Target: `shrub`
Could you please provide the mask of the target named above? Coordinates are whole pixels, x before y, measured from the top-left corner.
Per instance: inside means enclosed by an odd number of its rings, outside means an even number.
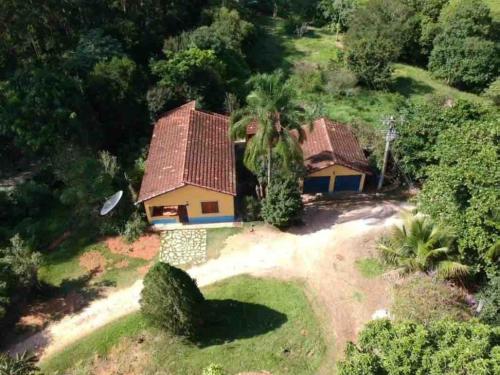
[[[279,227],[285,227],[299,220],[303,211],[303,205],[299,185],[295,179],[288,177],[275,177],[273,182],[268,188],[267,195],[262,202],[262,209],[261,213],[263,218],[266,222]]]
[[[345,55],[348,66],[358,77],[363,84],[377,88],[386,88],[391,79],[392,65],[401,55],[403,47],[412,34],[413,21],[411,15],[411,10],[405,3],[398,0],[373,0],[362,6],[358,7],[352,14],[350,25],[345,37]]]
[[[216,364],[210,364],[210,365],[204,368],[202,374],[203,375],[224,375],[225,373],[225,372],[221,366]]]
[[[428,176],[418,197],[418,205],[420,209],[451,229],[457,237],[458,249],[462,260],[470,265],[472,272],[478,271],[489,263],[488,256],[489,251],[498,237],[498,208],[500,204],[498,190],[500,183],[500,176],[498,172],[498,136],[500,129],[500,124],[496,120],[488,121],[465,122],[458,127],[449,128],[439,134],[434,154],[438,164],[428,168]]]
[[[470,318],[470,310],[467,305],[465,298],[465,294],[455,287],[453,287],[437,279],[422,275],[423,276],[415,276],[406,281],[401,285],[395,287],[394,294],[394,302],[392,308],[393,315],[397,321],[407,320],[413,320],[419,323],[428,324],[433,321],[445,319],[464,321]]]
[[[356,74],[347,69],[343,68],[338,68],[330,71],[326,73],[326,81],[325,90],[330,93],[336,95],[348,96],[355,95],[359,90],[358,86],[357,88],[358,80]]]
[[[323,75],[320,66],[313,64],[305,62],[299,62],[294,65],[294,79],[298,84],[301,90],[305,92],[321,92],[323,85]]]
[[[499,369],[500,348],[498,344],[500,337],[500,329],[476,322],[464,322],[442,321],[432,322],[427,326],[412,322],[392,323],[388,320],[377,320],[368,324],[360,334],[357,346],[350,344],[347,349],[345,359],[339,363],[338,375],[393,374],[497,374]]]
[[[25,354],[12,357],[6,354],[0,353],[0,375],[34,375],[39,373],[39,370],[36,366],[36,358],[33,356]]]
[[[483,322],[494,325],[500,325],[500,273],[498,273],[491,277],[488,282],[486,286],[482,289],[478,295],[478,299],[483,301],[484,305],[480,313],[480,318]]]
[[[443,9],[440,16],[438,25],[440,32],[436,37],[429,61],[429,69],[436,77],[446,80],[447,84],[477,92],[482,91],[498,75],[499,58],[498,47],[493,37],[493,25],[489,7],[481,0],[451,0]]]
[[[500,106],[500,77],[495,80],[495,81],[491,83],[487,90],[485,91],[484,96],[491,99],[494,103],[495,105]]]
[[[178,336],[193,337],[200,322],[201,310],[204,302],[204,298],[197,286],[195,281],[184,271],[163,262],[158,262],[147,274],[144,279],[144,287],[141,294],[140,304],[142,313],[149,322],[170,334]]]
[[[252,196],[245,196],[243,201],[244,207],[244,217],[245,221],[256,221],[260,219],[261,217],[261,205],[260,201],[256,198]]]
[[[143,233],[147,226],[146,222],[139,212],[134,212],[126,223],[122,234],[127,242],[131,243],[138,239],[142,233]]]

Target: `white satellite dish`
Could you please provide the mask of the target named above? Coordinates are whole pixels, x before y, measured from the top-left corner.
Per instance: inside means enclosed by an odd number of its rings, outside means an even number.
[[[122,197],[124,191],[120,190],[107,199],[100,211],[100,215],[103,216],[107,214],[114,209],[119,202]]]

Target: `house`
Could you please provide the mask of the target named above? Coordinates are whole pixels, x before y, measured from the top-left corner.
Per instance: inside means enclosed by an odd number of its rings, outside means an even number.
[[[143,203],[149,223],[156,224],[193,223],[194,224],[228,222],[234,221],[235,215],[236,177],[234,144],[228,137],[229,117],[195,109],[197,104],[193,101],[168,112],[156,122],[151,141],[143,179],[137,203]]]
[[[320,118],[314,121],[311,131],[308,126],[304,126],[305,139],[301,146],[303,153],[305,166],[308,174],[304,179],[302,186],[303,194],[344,192],[348,191],[359,192],[363,191],[366,176],[371,174],[368,162],[353,132],[345,125],[337,123],[325,118]],[[247,141],[253,137],[257,131],[258,126],[257,122],[251,122],[247,128]]]
[[[331,121],[324,117],[314,121],[312,132],[305,128],[306,138],[302,145],[304,161],[308,174],[303,183],[303,193],[329,193],[349,191],[359,192],[363,191],[366,176],[371,174],[368,162],[353,132],[345,125]]]

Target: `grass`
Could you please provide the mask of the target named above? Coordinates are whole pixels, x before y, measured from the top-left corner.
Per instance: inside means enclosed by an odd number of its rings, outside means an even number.
[[[132,338],[130,351],[144,350],[150,354],[141,373],[200,374],[203,368],[213,362],[222,365],[227,372],[232,374],[244,371],[267,370],[274,374],[315,374],[325,354],[325,348],[319,324],[300,285],[293,282],[285,282],[272,279],[259,279],[246,276],[240,276],[219,283],[202,290],[219,320],[204,329],[197,345],[170,338],[147,326],[139,314],[133,314],[102,328],[41,363],[42,369],[47,373],[69,373],[77,367],[89,366],[97,353],[105,358],[112,348],[125,338]],[[144,347],[139,348],[135,339],[139,334],[147,338]],[[119,359],[120,364],[128,359]]]
[[[340,122],[351,123],[355,122],[380,127],[384,117],[396,113],[406,99],[414,102],[421,101],[433,95],[449,97],[456,99],[464,99],[489,104],[488,100],[477,95],[460,91],[432,78],[429,72],[424,69],[404,64],[395,64],[392,84],[384,91],[359,88],[357,94],[350,96],[344,96],[326,93],[321,87],[311,85],[311,80],[315,79],[312,75],[301,78],[299,73],[293,67],[298,64],[308,65],[314,69],[318,67],[326,68],[329,62],[338,60],[341,44],[336,42],[335,33],[319,28],[313,28],[301,38],[294,37],[285,33],[282,20],[276,19],[262,18],[261,24],[267,32],[266,37],[259,42],[255,49],[259,52],[258,56],[262,57],[258,69],[268,71],[280,68],[290,73],[291,77],[296,83],[300,98],[306,103],[319,105],[324,115]]]
[[[486,4],[488,4],[490,8],[492,16],[494,20],[499,21],[500,19],[500,1],[496,0],[485,0]]]
[[[429,72],[424,69],[404,64],[395,64],[393,90],[414,101],[422,100],[431,95],[435,95],[448,97],[482,103],[487,103],[488,101],[482,97],[474,94],[461,91],[445,84],[432,78]]]
[[[64,374],[67,369],[79,367],[96,356],[104,356],[121,340],[128,337],[132,337],[140,333],[146,328],[146,324],[139,312],[137,312],[111,323],[87,336],[80,341],[75,343],[56,355],[52,356],[46,361],[41,363],[41,367],[44,373],[51,374],[59,372]]]
[[[449,319],[463,321],[471,318],[471,311],[468,307],[465,298],[465,293],[458,288],[449,285],[442,281],[422,274],[423,275],[414,275],[409,278],[401,285],[396,286],[394,290],[394,302],[392,308],[392,312],[396,320],[414,320],[421,323],[426,324],[433,321],[444,319]]]
[[[58,247],[54,250],[44,254],[43,260],[43,264],[39,271],[39,277],[41,281],[57,287],[76,286],[72,281],[78,280],[88,274],[88,271],[80,265],[80,257],[86,253],[91,252],[99,252],[106,260],[106,267],[104,272],[93,279],[93,282],[103,283],[111,286],[124,287],[129,285],[139,278],[137,268],[145,265],[149,261],[117,254],[111,252],[104,243],[96,241],[92,235],[81,231],[80,233],[72,235]],[[125,261],[129,264],[116,268],[117,264]]]
[[[375,278],[380,276],[386,271],[386,267],[376,258],[366,258],[355,261],[356,267],[363,277],[368,278]]]
[[[244,228],[240,227],[230,227],[226,228],[217,228],[207,229],[207,254],[209,259],[217,258],[220,254],[220,251],[225,247],[227,238],[231,236],[242,232]]]

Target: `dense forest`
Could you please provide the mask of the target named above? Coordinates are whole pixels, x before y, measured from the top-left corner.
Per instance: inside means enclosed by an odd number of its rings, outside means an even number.
[[[483,0],[169,0],[2,0],[0,4],[0,179],[0,322],[14,319],[16,306],[44,287],[37,279],[37,269],[53,240],[69,229],[83,228],[97,235],[116,233],[133,238],[145,228],[142,211],[133,204],[141,181],[152,125],[160,114],[193,99],[200,108],[228,114],[245,107],[247,95],[255,88],[255,75],[282,68],[278,75],[288,82],[288,88],[296,93],[294,103],[318,115],[324,113],[319,96],[330,92],[338,101],[355,100],[366,92],[384,96],[393,89],[395,64],[405,63],[428,71],[435,80],[485,100],[470,101],[434,95],[417,102],[398,96],[396,113],[376,113],[379,118],[396,115],[398,138],[394,144],[390,174],[402,186],[414,185],[421,189],[416,199],[417,208],[453,231],[459,260],[471,268],[468,283],[484,287],[492,300],[498,297],[498,270],[500,222],[499,106],[500,102],[500,23]],[[278,54],[270,55],[263,46],[276,38],[265,24],[270,19],[279,19],[288,38],[300,38],[312,27],[331,30],[342,47],[336,58],[323,67],[283,64]],[[384,134],[362,121],[352,124],[377,170],[380,165]],[[124,203],[111,217],[97,219],[99,208],[105,198],[120,189],[125,191]],[[295,183],[280,182],[297,199],[301,200]],[[264,212],[276,212],[276,207],[265,203]]]

